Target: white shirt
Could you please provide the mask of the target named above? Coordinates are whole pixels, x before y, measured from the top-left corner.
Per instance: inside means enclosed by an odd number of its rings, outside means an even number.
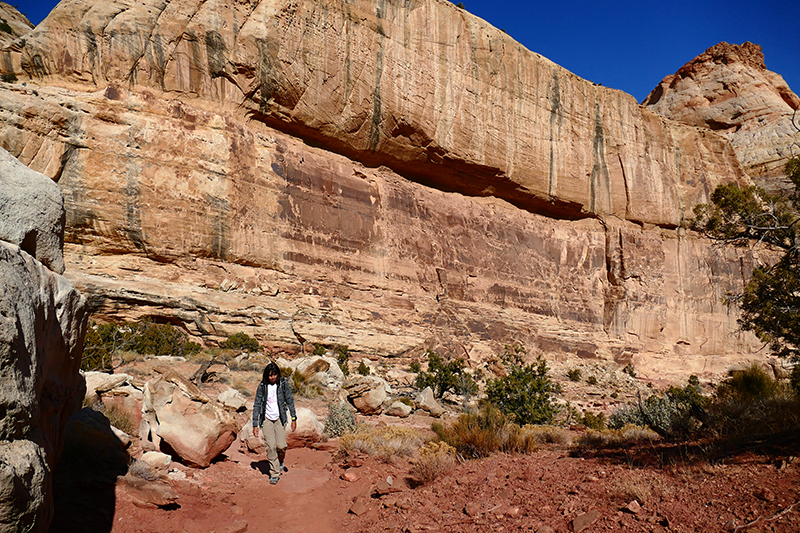
[[[265,406],[265,419],[272,421],[275,421],[279,419],[279,412],[277,398],[277,382],[275,385],[267,384],[267,400]]]

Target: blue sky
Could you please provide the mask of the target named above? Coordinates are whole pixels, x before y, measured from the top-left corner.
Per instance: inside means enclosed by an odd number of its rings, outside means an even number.
[[[583,78],[630,93],[641,102],[663,77],[669,75],[709,47],[721,41],[738,44],[749,41],[763,46],[767,68],[782,75],[794,92],[800,93],[800,0],[707,0],[660,2],[629,1],[625,0],[540,2],[516,0],[461,0],[467,10],[506,32],[529,49],[548,58]],[[37,25],[56,4],[58,0],[5,0],[16,5]]]

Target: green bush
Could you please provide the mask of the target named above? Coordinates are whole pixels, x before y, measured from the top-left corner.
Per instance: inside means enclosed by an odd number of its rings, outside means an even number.
[[[358,364],[357,370],[358,374],[365,376],[370,375],[371,371],[369,367],[365,364],[363,360]]]
[[[312,351],[312,355],[323,356],[327,354],[327,351],[324,345],[317,343],[315,343]]]
[[[587,427],[591,429],[598,430],[603,430],[606,426],[606,418],[604,413],[600,413],[596,414],[591,412],[585,412],[581,419],[581,423]]]
[[[91,324],[84,342],[84,353],[80,367],[85,370],[111,370],[111,356],[121,352],[134,352],[147,355],[162,355],[185,356],[198,353],[202,348],[199,344],[188,341],[188,336],[184,332],[169,324],[157,324],[148,319],[144,319],[136,323],[112,324]]]
[[[336,355],[337,363],[342,372],[346,376],[350,376],[349,362],[350,354],[349,350],[347,346],[337,346],[334,351]]]
[[[524,453],[533,451],[536,446],[536,440],[532,432],[523,430],[520,426],[514,423],[499,409],[486,401],[478,412],[468,412],[460,415],[454,423],[446,425],[437,422],[432,425],[432,429],[437,435],[440,440],[455,448],[462,457],[470,459],[484,457],[496,452],[517,453]]]
[[[635,404],[629,404],[618,409],[609,419],[609,426],[613,429],[619,429],[627,425],[644,426],[649,427],[664,437],[673,438],[689,436],[698,430],[705,416],[705,407],[708,401],[700,392],[699,383],[696,377],[692,376],[685,388],[671,387],[663,394],[654,394]]]
[[[775,395],[779,387],[778,383],[769,376],[758,363],[752,363],[742,371],[734,372],[732,376],[727,379],[720,384],[717,389],[716,394],[718,398],[732,397],[742,401],[758,401],[770,399]]]
[[[4,73],[0,76],[0,80],[1,80],[6,83],[16,83],[18,80],[17,76],[12,72],[8,73]]]
[[[239,332],[228,336],[228,338],[219,345],[221,349],[239,350],[251,353],[260,351],[261,347],[257,340],[243,332]]]
[[[592,385],[597,385],[598,383],[598,378],[597,380],[596,376],[589,376],[591,377],[587,378],[587,384]]]
[[[88,328],[85,339],[81,364],[81,369],[85,371],[109,371],[112,369],[111,352],[104,340],[101,332],[101,328],[108,325],[97,325],[93,323]]]
[[[0,18],[0,31],[13,35],[13,30],[8,23],[6,19],[4,19]]]
[[[622,370],[622,371],[632,377],[636,377],[636,373],[632,363],[628,363]]]
[[[325,423],[325,433],[330,437],[338,437],[347,433],[351,433],[355,431],[356,425],[354,414],[346,404],[342,402],[336,402],[329,405]]]
[[[568,377],[570,381],[576,382],[580,381],[581,377],[581,370],[578,368],[573,368],[575,369],[570,369],[567,373],[567,377]]]
[[[465,371],[465,364],[463,360],[455,359],[446,362],[439,354],[431,350],[427,350],[426,354],[428,358],[428,370],[418,372],[415,382],[416,387],[420,389],[431,387],[436,398],[442,398],[445,393],[450,392],[457,394],[465,390],[470,391],[478,389],[472,378]]]
[[[409,371],[413,373],[418,374],[421,372],[421,365],[418,361],[414,361],[410,363],[409,367]]]
[[[498,407],[505,415],[511,415],[518,424],[546,424],[552,422],[557,412],[552,395],[558,391],[558,387],[547,375],[547,366],[545,361],[540,355],[534,363],[524,364],[521,354],[525,353],[523,346],[507,347],[506,352],[502,359],[506,367],[507,373],[505,377],[489,380],[486,387],[487,400]]]

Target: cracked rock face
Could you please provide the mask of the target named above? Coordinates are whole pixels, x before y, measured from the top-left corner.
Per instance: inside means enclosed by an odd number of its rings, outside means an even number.
[[[88,317],[85,299],[66,279],[50,269],[63,271],[61,243],[64,212],[58,187],[49,179],[22,166],[4,151],[0,150],[0,370],[0,513],[3,531],[47,531],[53,514],[52,472],[61,455],[67,418],[79,407],[86,387],[78,372]],[[17,239],[20,235],[34,235],[30,238]],[[54,222],[61,220],[61,230]]]
[[[720,296],[741,286],[758,258],[747,252],[718,249],[679,228],[683,220],[721,181],[749,182],[729,142],[721,135],[664,119],[622,92],[593,85],[523,47],[476,17],[438,0],[393,3],[264,0],[231,4],[219,0],[147,1],[135,5],[114,1],[65,1],[20,45],[3,49],[1,63],[27,82],[0,86],[0,146],[57,181],[65,196],[68,275],[105,319],[128,320],[155,314],[180,320],[192,334],[214,341],[243,330],[274,350],[299,351],[315,342],[388,357],[418,357],[429,347],[480,363],[512,341],[554,357],[570,354],[636,364],[640,375],[653,360],[694,373],[718,371],[761,347],[752,336],[736,333],[736,315],[721,303]]]
[[[780,75],[767,69],[761,47],[749,42],[739,45],[722,42],[712,47],[682,67],[675,74],[665,77],[642,104],[668,118],[719,132],[729,139],[746,171],[760,186],[773,191],[787,186],[784,167],[792,152],[792,144],[796,154],[800,151],[800,134],[791,122],[794,111],[800,107],[800,99],[788,86]]]

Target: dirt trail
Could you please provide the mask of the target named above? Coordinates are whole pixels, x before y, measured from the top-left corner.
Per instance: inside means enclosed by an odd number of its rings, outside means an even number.
[[[175,509],[148,509],[137,506],[133,497],[124,490],[117,489],[117,500],[112,533],[162,532],[195,533],[249,531],[281,531],[285,533],[298,533],[312,531],[322,533],[341,531],[341,521],[348,508],[343,504],[358,487],[338,479],[330,469],[331,452],[308,449],[289,450],[286,462],[289,470],[277,485],[270,485],[266,469],[266,461],[231,450],[225,460],[216,462],[204,470],[185,470],[191,477],[173,482],[180,497]]]

